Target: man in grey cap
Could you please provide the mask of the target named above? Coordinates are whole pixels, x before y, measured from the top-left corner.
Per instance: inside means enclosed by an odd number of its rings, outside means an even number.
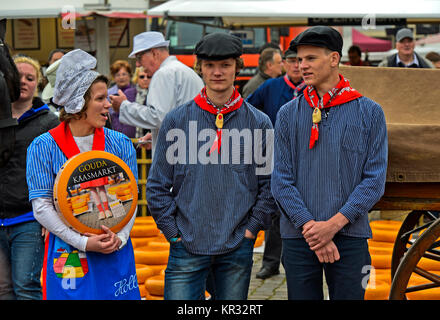
[[[147,106],[139,104],[135,102],[129,102],[123,92],[119,90],[118,95],[110,95],[113,109],[120,113],[119,118],[120,122],[147,129],[151,129],[151,134],[146,134],[145,139],[152,139],[152,151],[154,153],[158,131],[165,116],[170,110],[191,100],[200,92],[203,87],[203,82],[199,76],[190,68],[177,60],[177,58],[169,55],[168,46],[170,41],[166,41],[160,32],[145,32],[135,36],[133,42],[133,50],[129,58],[136,58],[136,66],[142,66],[147,74],[148,77],[152,77],[148,92]]]
[[[396,48],[398,52],[385,58],[378,66],[381,67],[399,67],[422,68],[433,68],[432,63],[419,55],[414,51],[415,47],[415,42],[413,32],[407,28],[403,28],[398,31],[396,35]]]

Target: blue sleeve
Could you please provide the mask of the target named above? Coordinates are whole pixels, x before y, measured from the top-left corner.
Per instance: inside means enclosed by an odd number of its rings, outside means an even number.
[[[128,137],[124,136],[123,141],[121,145],[122,150],[121,155],[121,159],[128,165],[134,176],[136,180],[137,183],[138,181],[138,168],[137,164],[136,151],[131,141]]]
[[[373,107],[375,110],[370,130],[370,134],[368,142],[368,157],[364,165],[361,183],[357,185],[340,211],[351,223],[355,222],[357,218],[369,211],[381,198],[385,190],[387,166],[388,150],[387,131],[385,117],[383,111],[379,105],[375,104]]]
[[[295,161],[296,157],[295,144],[296,139],[295,132],[297,131],[291,129],[292,124],[294,127],[296,122],[295,116],[298,112],[288,112],[293,107],[291,103],[298,103],[294,101],[281,108],[278,113],[275,127],[274,160],[274,169],[272,174],[271,185],[272,193],[281,212],[286,215],[295,227],[299,228],[307,222],[315,219],[305,206],[300,193],[296,187],[296,176],[297,164]]]
[[[27,150],[26,169],[26,176],[29,192],[29,202],[33,199],[41,197],[48,198],[53,198],[53,193],[54,181],[56,177],[52,170],[52,148],[39,136],[30,145]]]

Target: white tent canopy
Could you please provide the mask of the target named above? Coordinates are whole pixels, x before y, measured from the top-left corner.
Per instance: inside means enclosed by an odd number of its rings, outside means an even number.
[[[126,12],[141,13],[147,11],[148,1],[144,0],[107,0],[108,5],[106,6],[103,0],[16,0],[12,1],[2,0],[0,6],[0,17],[3,18],[13,19],[20,18],[40,18],[59,17],[63,9],[70,11],[72,7],[77,14],[84,14],[91,11],[98,12]]]
[[[221,17],[226,26],[286,25],[307,25],[309,18],[332,19],[361,19],[374,16],[375,20],[384,19],[407,19],[408,23],[422,22],[427,23],[440,21],[440,1],[432,0],[420,0],[416,2],[409,0],[394,1],[374,0],[364,1],[362,6],[351,0],[339,0],[335,1],[319,0],[311,0],[307,1],[301,0],[172,0],[149,10],[148,14],[154,16],[165,16],[185,18],[198,17]],[[326,24],[324,19],[321,24]]]

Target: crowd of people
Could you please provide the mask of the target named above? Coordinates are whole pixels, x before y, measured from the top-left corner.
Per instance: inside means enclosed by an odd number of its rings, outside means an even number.
[[[129,236],[135,217],[117,234],[105,227],[100,235],[82,234],[68,227],[58,216],[52,198],[55,176],[64,163],[77,153],[92,150],[104,150],[120,157],[137,177],[136,152],[130,139],[137,137],[152,149],[153,160],[147,183],[148,207],[158,226],[170,243],[169,261],[165,274],[165,299],[203,299],[207,286],[215,299],[246,299],[250,281],[254,242],[259,230],[268,230],[262,265],[257,277],[263,279],[277,275],[281,261],[286,271],[288,299],[323,299],[322,276],[324,271],[329,288],[330,299],[363,299],[364,293],[362,268],[371,263],[367,242],[372,233],[368,223],[368,212],[384,193],[387,159],[387,133],[384,115],[380,106],[357,91],[339,72],[343,43],[341,35],[333,28],[316,25],[299,34],[284,53],[276,46],[269,46],[261,50],[258,73],[243,89],[243,96],[233,84],[243,66],[241,40],[226,33],[215,33],[204,36],[195,47],[196,63],[194,68],[188,67],[169,54],[169,43],[160,32],[143,32],[133,38],[133,49],[128,58],[136,60],[134,72],[128,60],[117,60],[111,66],[109,79],[95,71],[96,58],[79,49],[71,51],[53,50],[42,76],[40,63],[28,56],[16,55],[14,61],[20,75],[20,98],[12,104],[12,114],[18,121],[14,154],[1,173],[0,260],[0,299],[112,299],[113,279],[98,272],[103,265],[111,266],[119,278],[126,278],[135,273],[133,250]],[[89,273],[75,290],[65,290],[61,279],[50,273],[54,250],[61,246],[86,253]],[[380,65],[392,67],[432,68],[440,62],[438,54],[430,54],[426,59],[414,52],[415,43],[412,31],[405,28],[396,34],[397,53],[385,59]],[[249,130],[253,144],[250,148],[241,141],[227,142],[234,130],[240,132]],[[352,47],[349,51],[349,64],[359,66],[369,65],[368,61],[362,61],[360,48]],[[43,298],[40,282],[41,269],[46,268],[46,286]],[[119,299],[140,299],[139,291],[131,290]],[[254,156],[259,149],[267,158],[265,164]],[[269,172],[262,170],[267,163],[274,169]],[[170,162],[171,150],[179,155]],[[192,134],[196,141],[186,141]]]

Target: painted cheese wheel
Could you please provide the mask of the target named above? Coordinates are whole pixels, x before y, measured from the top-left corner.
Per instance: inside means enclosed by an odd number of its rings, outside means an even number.
[[[136,209],[138,196],[136,179],[127,164],[118,157],[105,151],[87,151],[79,154],[69,159],[60,169],[55,180],[53,196],[56,208],[60,216],[65,223],[80,233],[90,233],[99,234],[104,232],[100,226],[104,225],[116,233],[121,230],[131,219]],[[123,195],[117,195],[120,189]]]

